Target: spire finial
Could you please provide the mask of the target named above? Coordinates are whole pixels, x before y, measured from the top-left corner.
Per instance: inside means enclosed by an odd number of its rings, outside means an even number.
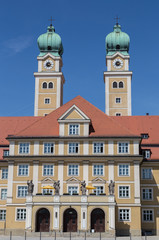
[[[114,18],[116,21],[116,25],[119,25],[119,21],[120,17],[119,19],[118,15]]]
[[[52,26],[52,22],[56,20],[52,18],[52,15],[50,20],[49,18],[50,23],[51,21],[50,26]]]

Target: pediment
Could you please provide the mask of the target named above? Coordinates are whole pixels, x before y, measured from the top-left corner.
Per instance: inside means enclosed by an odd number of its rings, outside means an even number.
[[[119,52],[114,53],[111,57],[113,59],[117,58],[118,57],[123,58],[121,59],[129,58],[129,55],[124,55]]]
[[[97,177],[91,181],[93,182],[91,183],[105,183],[107,182],[103,179],[99,177]]]
[[[55,56],[49,53],[48,53],[45,55],[40,57],[40,59],[44,60],[50,57],[51,58],[54,60],[56,60],[58,58],[60,59],[60,57],[55,57]]]
[[[78,178],[72,177],[67,180],[65,181],[68,183],[80,183],[80,180],[76,179]]]
[[[76,121],[90,121],[90,120],[86,114],[82,111],[75,105],[74,105],[66,111],[58,120],[59,122],[62,121],[73,121],[71,120]]]
[[[54,180],[48,177],[45,178],[40,182],[44,184],[44,183],[48,184],[46,183],[54,183]]]

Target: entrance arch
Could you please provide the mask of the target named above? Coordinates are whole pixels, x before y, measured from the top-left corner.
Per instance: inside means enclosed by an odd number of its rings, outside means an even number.
[[[94,209],[91,213],[91,229],[94,229],[94,232],[105,232],[105,214],[103,210],[99,208]]]
[[[44,208],[42,208],[38,210],[36,214],[36,232],[49,232],[50,228],[50,211],[49,213],[48,209]]]
[[[71,208],[68,209],[67,208],[64,212],[63,219],[63,231],[66,232],[77,232],[77,213],[75,209]]]

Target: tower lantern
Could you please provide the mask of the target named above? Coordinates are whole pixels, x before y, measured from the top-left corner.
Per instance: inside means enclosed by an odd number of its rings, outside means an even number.
[[[38,72],[34,72],[35,80],[35,97],[34,116],[44,116],[61,106],[63,103],[63,85],[65,81],[63,74],[61,70],[63,64],[62,61],[63,47],[61,38],[55,31],[55,27],[50,24],[47,29],[47,32],[39,36],[37,41],[40,52],[39,56],[37,57],[38,63]]]
[[[121,31],[121,27],[117,22],[114,27],[114,31],[110,33],[106,36],[106,62],[107,70],[104,74],[105,90],[105,111],[107,115],[114,116],[131,116],[131,84],[132,72],[129,71],[129,46],[130,40],[129,35]]]

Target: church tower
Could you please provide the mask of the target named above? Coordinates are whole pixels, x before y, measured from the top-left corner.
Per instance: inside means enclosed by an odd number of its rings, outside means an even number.
[[[62,62],[63,47],[61,39],[59,35],[55,33],[55,30],[52,24],[47,28],[47,33],[40,35],[37,41],[40,52],[39,56],[37,57],[38,63],[38,72],[34,72],[35,82],[35,99],[34,112],[34,116],[44,116],[61,106],[63,103],[63,85],[65,81],[63,74],[61,71],[63,63]]]
[[[121,31],[121,26],[117,23],[114,27],[114,31],[106,36],[106,51],[107,53],[106,58],[106,62],[107,70],[104,74],[105,90],[105,111],[107,115],[114,116],[131,116],[132,112],[131,107],[131,85],[132,73],[129,69],[129,44],[130,40],[129,36],[125,33]]]

